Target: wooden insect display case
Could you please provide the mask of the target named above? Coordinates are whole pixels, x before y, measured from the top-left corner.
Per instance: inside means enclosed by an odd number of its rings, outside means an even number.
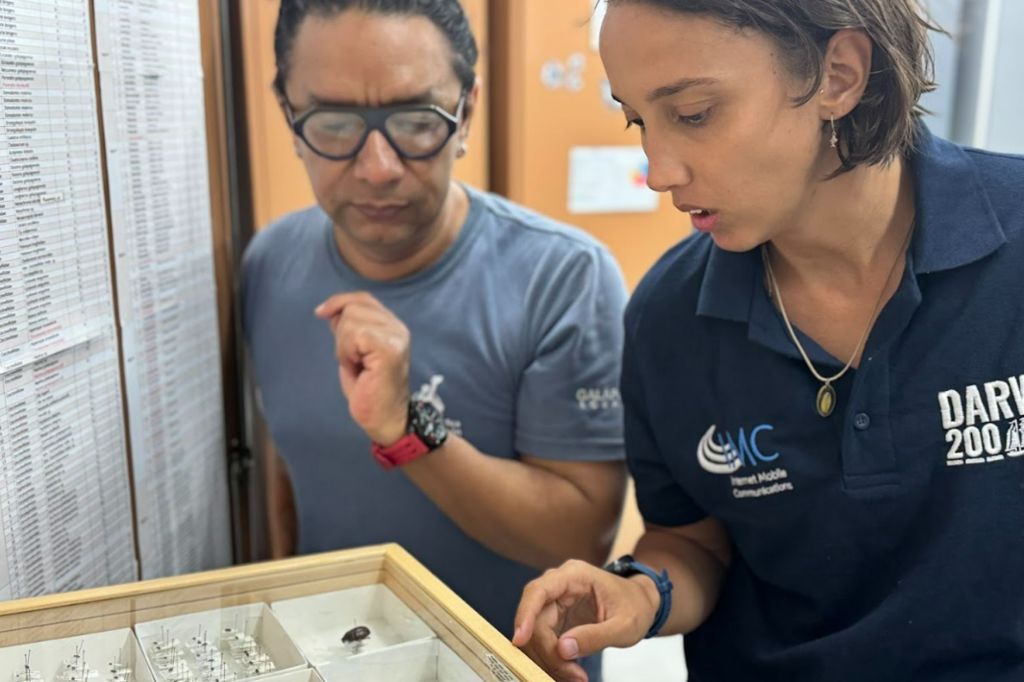
[[[552,679],[398,545],[382,545],[5,603],[0,603],[0,682],[239,682],[256,679],[271,682],[516,682],[548,681]]]

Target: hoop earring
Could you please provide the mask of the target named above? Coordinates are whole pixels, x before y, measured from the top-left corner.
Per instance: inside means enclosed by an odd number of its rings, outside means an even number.
[[[468,152],[468,148],[466,142],[462,141],[459,146],[456,153],[456,158],[461,158],[465,156]]]
[[[838,134],[835,122],[834,115],[830,115],[831,132],[830,143],[830,147],[833,149],[837,149],[839,141]]]

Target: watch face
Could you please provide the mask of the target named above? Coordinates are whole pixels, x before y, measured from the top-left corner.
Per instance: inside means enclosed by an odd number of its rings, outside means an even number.
[[[638,573],[633,564],[633,558],[628,554],[613,561],[605,566],[605,570],[622,577],[626,577]]]
[[[448,435],[443,416],[434,404],[426,401],[415,401],[410,404],[410,428],[429,448],[434,449],[443,444]]]

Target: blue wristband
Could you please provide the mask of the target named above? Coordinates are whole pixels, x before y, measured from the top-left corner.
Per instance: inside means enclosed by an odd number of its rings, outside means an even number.
[[[650,567],[636,561],[631,556],[626,555],[604,567],[611,572],[622,577],[628,577],[639,574],[645,575],[654,581],[661,600],[652,625],[644,638],[650,638],[656,636],[667,620],[671,611],[673,585],[669,578],[667,570],[663,570],[660,574]]]
[[[671,611],[673,585],[669,578],[666,569],[659,574],[652,569],[641,564],[636,564],[636,567],[640,572],[654,580],[661,598],[660,606],[656,614],[654,622],[645,637],[645,639],[656,636],[667,620]]]

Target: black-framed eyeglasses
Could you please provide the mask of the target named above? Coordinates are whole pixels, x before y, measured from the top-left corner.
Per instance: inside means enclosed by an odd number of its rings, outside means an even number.
[[[434,156],[441,151],[456,131],[462,116],[466,95],[464,91],[460,96],[454,115],[437,105],[418,104],[376,108],[366,107],[317,106],[295,118],[290,105],[286,103],[286,111],[293,131],[314,153],[331,160],[349,160],[358,155],[372,131],[380,131],[400,157],[411,160],[423,160]]]

